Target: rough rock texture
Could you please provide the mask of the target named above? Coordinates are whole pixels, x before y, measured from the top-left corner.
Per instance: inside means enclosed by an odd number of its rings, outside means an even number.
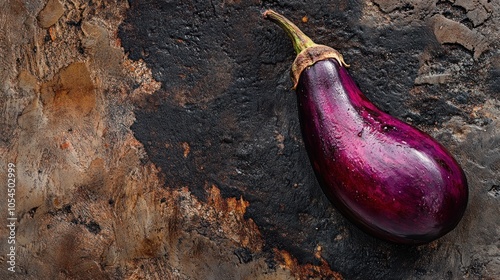
[[[500,273],[500,5],[498,1],[376,0],[301,1],[214,1],[8,0],[0,2],[0,136],[1,182],[7,182],[7,163],[16,164],[16,273],[7,270],[9,228],[0,227],[0,279],[460,279],[499,279]],[[323,195],[310,168],[299,130],[294,93],[290,89],[289,68],[295,54],[285,33],[260,17],[264,8],[272,8],[288,16],[318,43],[330,45],[342,52],[352,74],[368,98],[384,110],[432,134],[454,154],[467,173],[471,195],[465,218],[453,232],[430,244],[416,247],[388,244],[366,235],[343,218]],[[3,188],[0,217],[7,218],[7,188]]]

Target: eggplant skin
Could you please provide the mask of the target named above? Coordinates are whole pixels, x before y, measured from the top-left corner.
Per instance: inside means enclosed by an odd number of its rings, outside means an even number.
[[[370,102],[358,88],[346,69],[334,59],[327,59],[316,63],[303,71],[300,75],[297,87],[298,106],[303,139],[313,168],[324,192],[333,204],[351,221],[364,231],[387,241],[405,244],[421,244],[430,242],[444,235],[457,226],[465,211],[468,199],[467,181],[464,172],[450,153],[429,135],[383,112]]]

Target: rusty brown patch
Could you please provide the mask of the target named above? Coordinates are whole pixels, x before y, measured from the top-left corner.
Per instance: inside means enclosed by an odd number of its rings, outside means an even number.
[[[320,265],[314,265],[310,264],[300,265],[297,260],[297,259],[290,255],[290,253],[284,250],[275,249],[275,254],[279,263],[283,266],[291,271],[294,276],[298,279],[332,279],[339,280],[343,279],[342,275],[338,272],[332,271],[328,263],[318,253],[318,248],[316,248],[317,253],[316,257],[320,259]]]
[[[255,252],[262,250],[263,242],[259,229],[252,219],[245,219],[244,216],[246,209],[250,204],[241,197],[239,199],[232,197],[225,199],[221,196],[220,189],[213,185],[208,191],[208,197],[207,202],[209,207],[213,208],[213,212],[209,215],[208,219],[214,223],[220,223],[221,228],[227,237],[240,244],[240,246],[249,248]]]
[[[217,211],[222,212],[234,212],[242,216],[246,212],[246,208],[249,206],[249,202],[245,201],[241,196],[239,200],[234,197],[232,197],[225,199],[221,197],[220,189],[213,184],[209,191],[209,196],[208,201],[209,205],[213,206]]]
[[[186,158],[187,158],[190,152],[190,145],[186,142],[182,142],[181,145],[184,151],[183,152],[183,157]]]
[[[57,34],[56,30],[53,26],[48,29],[49,30],[49,34],[51,41],[55,41],[57,38]]]
[[[42,85],[41,90],[41,98],[44,106],[44,110],[54,114],[54,118],[69,118],[79,120],[87,115],[94,109],[96,104],[95,89],[89,72],[85,64],[81,62],[75,62],[64,68],[50,81]]]
[[[158,244],[151,239],[149,238],[144,238],[142,241],[141,245],[142,251],[147,257],[155,257],[157,253]]]
[[[64,141],[64,142],[60,144],[60,148],[63,150],[65,150],[71,147],[71,142],[67,141]]]

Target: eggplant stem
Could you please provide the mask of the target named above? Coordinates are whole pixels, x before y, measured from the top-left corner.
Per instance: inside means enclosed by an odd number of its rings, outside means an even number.
[[[287,34],[291,38],[295,52],[298,54],[305,49],[317,45],[306,35],[293,23],[282,15],[272,10],[267,10],[263,13],[263,17],[272,21],[281,27]]]
[[[281,27],[288,35],[292,39],[293,45],[297,55],[292,65],[291,74],[292,80],[294,84],[293,88],[295,89],[301,74],[305,69],[315,64],[316,62],[328,59],[336,59],[340,66],[348,67],[340,53],[336,50],[328,46],[316,44],[294,24],[282,15],[271,10],[267,10],[263,13],[263,17],[272,21]]]

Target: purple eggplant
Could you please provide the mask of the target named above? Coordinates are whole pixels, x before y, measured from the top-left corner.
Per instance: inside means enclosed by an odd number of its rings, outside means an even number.
[[[347,71],[345,62],[339,52],[329,47],[316,44],[287,19],[274,11],[268,9],[263,16],[278,24],[291,37],[297,56],[292,66],[292,78],[297,95],[299,116],[304,143],[315,174],[325,194],[338,210],[352,222],[367,233],[384,240],[405,244],[423,244],[441,237],[457,226],[465,211],[468,199],[468,188],[465,174],[453,156],[440,144],[426,133],[387,114],[371,103],[359,89]]]

